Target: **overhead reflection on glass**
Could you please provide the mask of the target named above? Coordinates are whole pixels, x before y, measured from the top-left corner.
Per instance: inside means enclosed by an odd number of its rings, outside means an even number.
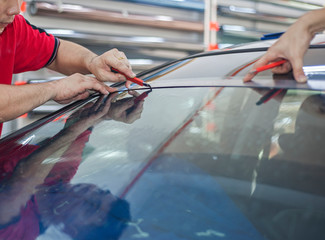
[[[120,100],[116,100],[117,93],[99,97],[96,102],[89,102],[66,119],[63,129],[56,134],[36,144],[32,144],[35,135],[28,136],[25,140],[12,138],[0,145],[0,239],[35,239],[50,228],[55,228],[61,231],[60,235],[66,235],[73,239],[118,239],[121,234],[131,219],[128,202],[113,195],[109,190],[100,188],[94,184],[88,183],[79,183],[75,184],[69,183],[77,172],[82,159],[83,150],[91,134],[94,125],[106,120],[114,120],[130,124],[140,118],[143,106],[143,99],[139,93],[132,91],[131,96]]]

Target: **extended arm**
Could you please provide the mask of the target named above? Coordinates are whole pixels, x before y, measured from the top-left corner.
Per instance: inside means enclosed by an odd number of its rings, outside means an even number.
[[[43,104],[49,100],[54,100],[60,103],[68,103],[72,101],[83,99],[89,96],[89,90],[94,90],[103,94],[107,94],[117,89],[109,87],[102,82],[107,81],[115,82],[126,80],[123,75],[111,72],[110,66],[116,68],[127,75],[131,77],[135,76],[127,59],[124,53],[114,49],[110,50],[99,56],[87,49],[77,44],[67,41],[61,40],[55,60],[47,67],[51,69],[70,76],[54,82],[38,84],[29,84],[21,86],[14,86],[0,85],[0,122],[11,120]],[[91,73],[94,74],[95,78],[90,76],[82,75]],[[126,86],[130,86],[129,81]]]
[[[325,8],[317,10],[311,11],[307,13],[298,19],[280,38],[276,43],[272,45],[264,56],[257,61],[253,67],[253,70],[257,68],[280,59],[286,59],[289,61],[284,64],[278,67],[274,68],[273,72],[281,74],[289,72],[292,68],[294,76],[297,82],[306,82],[307,79],[303,71],[303,58],[309,46],[311,41],[314,37],[316,33],[321,31],[325,29]],[[244,77],[244,82],[250,81],[254,76],[254,74],[250,73]]]
[[[92,77],[79,74],[74,74],[70,76],[56,81],[38,84],[29,84],[20,86],[4,85],[0,85],[0,122],[8,121],[17,117],[52,99],[61,103],[66,103],[84,98],[89,96],[88,90],[92,89],[93,90],[98,91],[103,94],[107,94],[112,89]]]
[[[135,77],[135,75],[132,71],[131,67],[124,53],[119,51],[115,49],[110,50],[99,56],[87,49],[82,46],[75,43],[63,40],[60,40],[60,45],[58,51],[57,56],[53,63],[48,67],[51,69],[57,71],[66,75],[70,75],[74,73],[88,74],[93,73],[98,80],[114,82],[126,80],[124,76],[120,74],[112,73],[110,67],[116,68],[130,77]]]

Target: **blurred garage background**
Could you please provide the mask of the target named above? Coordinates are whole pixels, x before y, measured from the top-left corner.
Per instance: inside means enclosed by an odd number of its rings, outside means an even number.
[[[89,1],[81,0],[54,0],[40,1],[26,1],[22,8],[23,14],[33,25],[43,28],[48,32],[60,38],[69,40],[80,44],[100,54],[112,48],[116,48],[125,52],[135,72],[139,72],[172,60],[178,59],[195,53],[220,49],[236,44],[260,40],[264,34],[284,31],[299,17],[307,11],[323,7],[325,4],[325,0],[271,0],[138,0],[93,0]],[[54,102],[49,102],[24,115],[17,119],[4,124],[2,137],[38,119],[46,114],[50,113],[62,107]],[[58,74],[47,69],[15,75],[13,80],[15,84],[29,83],[52,80],[62,77]]]

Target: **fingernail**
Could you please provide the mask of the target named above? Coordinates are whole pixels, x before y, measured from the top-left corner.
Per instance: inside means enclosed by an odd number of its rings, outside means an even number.
[[[299,76],[297,80],[299,83],[303,83],[307,82],[307,77],[303,75]]]

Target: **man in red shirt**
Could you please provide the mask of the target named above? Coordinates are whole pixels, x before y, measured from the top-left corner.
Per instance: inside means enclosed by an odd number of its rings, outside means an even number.
[[[128,61],[123,52],[113,49],[99,56],[85,48],[77,44],[68,41],[60,40],[40,29],[30,24],[19,14],[22,0],[9,0],[5,1],[0,1],[0,71],[1,75],[0,80],[0,132],[2,127],[1,123],[15,118],[50,100],[54,100],[60,103],[67,103],[77,100],[86,98],[89,94],[88,90],[94,90],[104,94],[115,90],[102,83],[106,81],[114,82],[126,80],[123,75],[111,72],[111,67],[116,68],[128,76],[133,77],[135,76]],[[57,81],[37,84],[30,84],[19,86],[11,85],[12,77],[13,74],[27,71],[37,70],[44,67],[59,72],[68,76]],[[84,74],[92,74],[96,77],[92,77]]]

